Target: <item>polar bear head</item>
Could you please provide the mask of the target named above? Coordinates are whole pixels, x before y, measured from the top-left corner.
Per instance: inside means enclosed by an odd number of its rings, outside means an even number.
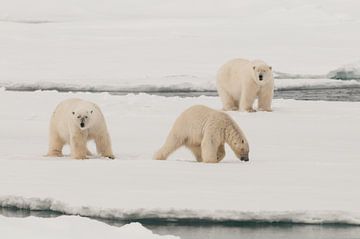
[[[267,65],[266,64],[261,62],[262,63],[256,63],[252,65],[252,68],[254,72],[254,79],[257,85],[261,86],[264,85],[272,80],[272,67]]]
[[[91,127],[94,121],[93,117],[94,113],[94,109],[90,108],[77,108],[76,110],[72,111],[72,118],[74,123],[75,121],[75,125],[81,129],[82,131]]]
[[[249,161],[249,145],[246,139],[244,137],[242,138],[234,139],[230,144],[230,146],[238,158],[242,161]]]

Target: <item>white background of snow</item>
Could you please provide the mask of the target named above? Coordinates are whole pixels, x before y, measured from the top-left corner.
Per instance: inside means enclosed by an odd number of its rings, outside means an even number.
[[[360,29],[360,17],[358,13],[360,2],[356,0],[337,1],[333,0],[306,0],[286,1],[248,0],[244,1],[232,0],[200,0],[195,2],[190,0],[151,0],[147,1],[87,0],[74,1],[36,0],[31,1],[15,0],[0,0],[0,48],[1,52],[0,67],[0,81],[2,85],[11,83],[72,84],[96,86],[102,85],[119,86],[190,84],[194,87],[207,87],[213,83],[217,69],[227,60],[237,57],[253,59],[260,58],[268,62],[276,71],[293,73],[324,74],[342,65],[359,60],[360,33],[354,29]]]
[[[221,108],[218,98],[206,97],[181,99],[145,95],[113,96],[106,94],[59,94],[55,92],[38,92],[32,93],[0,92],[0,204],[35,209],[49,209],[91,216],[127,218],[146,217],[197,217],[210,219],[261,220],[288,220],[296,222],[335,222],[360,223],[359,191],[360,169],[358,150],[360,139],[359,103],[325,102],[309,102],[285,100],[275,100],[275,112],[250,114],[230,113],[245,131],[252,143],[251,161],[245,165],[235,159],[229,150],[225,161],[217,165],[197,164],[189,152],[182,149],[165,162],[150,161],[152,154],[162,144],[173,121],[181,111],[195,103],[199,103]],[[346,63],[358,62],[360,34],[359,0],[338,1],[334,0],[315,1],[305,0],[286,1],[190,0],[107,1],[0,0],[0,86],[74,86],[78,89],[89,87],[100,89],[148,89],[152,87],[188,88],[200,90],[213,90],[215,74],[220,65],[231,58],[240,57],[265,59],[276,71],[306,74],[324,74]],[[74,95],[98,102],[107,118],[118,160],[93,159],[86,161],[44,158],[47,146],[47,125],[52,110],[59,101]],[[0,216],[0,225],[14,227],[10,232],[22,233],[20,226],[34,232],[38,227],[41,234],[56,225],[66,227],[74,223],[84,228],[84,234],[95,227],[100,233],[124,233],[124,228],[116,229],[85,219],[74,218],[40,219],[9,219]],[[289,80],[276,80],[276,89],[351,86],[360,85],[358,81],[337,81],[325,79],[293,79]],[[133,231],[148,233],[138,226]]]
[[[132,239],[174,239],[179,238],[174,236],[161,236],[153,234],[151,231],[145,228],[139,223],[133,223],[125,225],[119,228],[110,226],[98,221],[77,216],[64,216],[53,218],[40,218],[36,217],[18,218],[9,218],[0,215],[0,219],[1,237],[8,239],[28,238],[45,239],[63,239],[96,238],[117,239],[121,238]]]
[[[241,163],[228,148],[225,160],[215,165],[196,163],[192,155],[186,150],[180,150],[165,161],[151,161],[153,153],[161,146],[177,115],[192,104],[204,104],[220,110],[220,100],[215,97],[184,98],[174,97],[169,98],[147,95],[112,96],[105,94],[41,92],[23,93],[1,91],[0,96],[0,163],[2,171],[0,175],[0,204],[35,209],[51,209],[73,214],[111,218],[168,217],[195,217],[211,219],[257,220],[286,220],[311,223],[332,222],[360,223],[360,194],[358,188],[360,181],[360,164],[358,150],[360,139],[360,103],[338,102],[275,100],[273,113],[258,112],[253,114],[234,112],[230,113],[247,135],[251,148],[250,163]],[[50,158],[42,157],[47,151],[48,122],[52,111],[57,103],[69,97],[81,97],[98,103],[103,110],[110,131],[117,160],[95,159],[80,161],[64,158]]]

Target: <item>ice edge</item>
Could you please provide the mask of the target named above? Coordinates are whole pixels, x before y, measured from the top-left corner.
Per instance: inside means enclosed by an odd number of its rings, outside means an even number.
[[[135,209],[115,208],[101,208],[89,206],[72,206],[64,202],[48,198],[27,198],[19,196],[0,196],[0,206],[3,208],[12,208],[36,211],[50,211],[70,215],[76,215],[94,218],[129,221],[136,220],[140,221],[177,222],[188,222],[195,221],[198,223],[220,223],[224,222],[233,223],[248,223],[252,222],[257,223],[280,223],[303,224],[330,224],[353,225],[360,225],[360,213],[343,211],[259,211],[214,210],[175,209],[160,209],[152,208],[148,209],[142,208]]]

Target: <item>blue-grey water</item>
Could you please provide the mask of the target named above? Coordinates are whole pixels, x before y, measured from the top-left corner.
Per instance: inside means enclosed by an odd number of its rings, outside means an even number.
[[[360,226],[342,225],[338,224],[326,225],[312,225],[283,223],[259,223],[253,222],[239,223],[229,223],[209,222],[203,223],[200,221],[176,222],[166,222],[147,220],[139,220],[140,223],[155,233],[162,235],[175,235],[185,239],[273,239],[360,239]],[[49,211],[37,211],[23,210],[12,208],[0,208],[0,215],[19,218],[33,216],[45,218],[62,216],[61,213]],[[121,227],[131,221],[112,220],[93,218],[109,225]],[[1,237],[1,229],[0,231],[0,239]]]
[[[354,88],[340,88],[318,89],[298,89],[288,90],[290,89],[282,90],[276,90],[274,93],[274,99],[293,99],[298,100],[331,101],[343,101],[360,102],[360,88],[356,87]],[[202,91],[193,92],[189,91],[183,92],[176,91],[174,92],[148,92],[151,94],[166,96],[195,97],[203,95],[210,96],[217,96],[217,91],[206,91],[200,92]],[[114,94],[127,94],[130,92],[111,92]]]
[[[360,87],[356,86],[346,86],[348,87],[324,88],[310,88],[288,89],[275,90],[274,95],[274,99],[285,99],[308,100],[339,101],[360,101]],[[137,90],[133,91],[116,91],[116,89],[111,91],[104,91],[101,89],[94,88],[86,89],[73,89],[70,87],[52,87],[42,88],[37,85],[33,87],[5,87],[6,90],[13,91],[25,91],[48,90],[55,90],[61,92],[95,92],[93,93],[106,92],[116,95],[125,95],[131,93],[139,94],[140,93],[144,93],[164,96],[173,97],[171,96],[188,97],[195,97],[203,95],[210,96],[217,96],[217,91],[207,91],[177,90],[166,89],[158,91],[151,91],[153,90],[145,91],[141,91]]]

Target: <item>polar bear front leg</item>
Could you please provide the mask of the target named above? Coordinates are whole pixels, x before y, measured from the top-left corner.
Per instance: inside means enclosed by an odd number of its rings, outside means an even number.
[[[217,156],[217,162],[220,162],[225,156],[225,151],[224,144],[222,144],[218,147]]]
[[[87,135],[79,134],[75,134],[70,136],[70,142],[71,152],[71,156],[76,159],[87,159],[87,146],[86,148],[87,140]]]
[[[115,159],[115,157],[113,154],[111,146],[111,142],[110,137],[107,132],[102,135],[98,135],[95,139],[95,140],[97,151],[101,156],[110,158],[111,159]]]
[[[198,162],[202,162],[201,149],[201,147],[199,146],[187,146],[192,152],[193,153],[195,157]]]
[[[63,156],[62,151],[64,144],[65,144],[64,141],[63,141],[55,130],[51,130],[50,132],[49,139],[49,149],[47,155],[48,156],[62,157]]]
[[[259,93],[258,104],[258,106],[259,110],[263,111],[267,111],[271,112],[272,111],[271,107],[273,96],[273,89],[269,89],[266,88],[262,89],[261,89]]]
[[[244,92],[242,92],[240,102],[240,111],[252,112],[256,112],[256,111],[253,107],[253,105],[257,95],[256,96],[256,92],[246,91]]]
[[[207,135],[205,134],[203,139],[201,143],[201,151],[203,162],[208,163],[216,163],[218,162],[217,157],[218,144],[215,143],[213,137],[212,139],[212,135]]]

